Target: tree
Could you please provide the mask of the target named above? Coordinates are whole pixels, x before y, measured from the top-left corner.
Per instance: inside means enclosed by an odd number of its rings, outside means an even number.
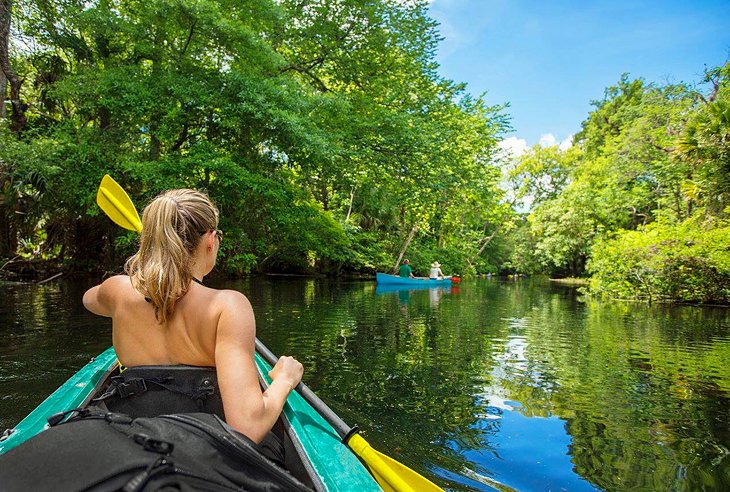
[[[204,0],[200,2],[124,0],[113,4],[105,0],[52,2],[25,0],[14,24],[30,46],[20,56],[27,78],[23,96],[32,102],[27,117],[25,151],[2,136],[7,175],[40,166],[32,155],[45,155],[42,176],[52,176],[45,191],[54,202],[39,201],[38,214],[22,216],[23,227],[10,234],[30,242],[39,230],[54,230],[62,255],[74,268],[117,263],[133,249],[133,241],[100,218],[92,200],[99,180],[108,171],[120,179],[140,205],[163,189],[182,186],[207,189],[222,210],[223,224],[234,241],[224,247],[220,265],[229,271],[271,270],[337,273],[342,268],[370,271],[389,267],[402,247],[450,252],[455,266],[474,256],[498,224],[488,223],[500,207],[499,176],[492,158],[499,134],[507,127],[503,108],[466,95],[464,86],[441,78],[436,72],[435,51],[439,37],[424,2],[329,0],[324,2]],[[15,218],[9,209],[2,217]]]
[[[0,70],[3,76],[0,79],[0,93],[3,97],[2,104],[3,107],[2,118],[5,114],[5,94],[6,84],[9,84],[10,92],[10,101],[12,110],[11,115],[11,129],[18,134],[22,132],[26,126],[27,120],[25,115],[27,104],[21,99],[21,88],[24,80],[18,76],[12,66],[10,55],[10,35],[13,16],[13,0],[0,0]]]

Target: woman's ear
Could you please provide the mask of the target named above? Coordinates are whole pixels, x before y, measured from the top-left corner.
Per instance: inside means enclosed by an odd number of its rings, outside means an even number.
[[[216,240],[215,234],[216,235],[215,231],[211,231],[205,234],[207,234],[207,240],[206,238],[207,244],[207,251],[210,252],[213,250],[214,241]]]

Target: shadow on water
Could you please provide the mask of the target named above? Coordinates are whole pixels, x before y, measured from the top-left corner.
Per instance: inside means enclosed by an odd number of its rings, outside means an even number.
[[[687,307],[650,307],[634,304],[578,302],[574,290],[530,282],[473,281],[448,288],[383,291],[372,282],[356,282],[250,278],[217,286],[239,289],[249,297],[256,311],[258,336],[276,353],[294,355],[305,364],[305,381],[349,423],[361,426],[372,445],[452,490],[614,490],[618,489],[669,490],[721,489],[730,487],[730,310]],[[87,360],[110,344],[110,324],[85,313],[79,301],[85,284],[60,283],[41,287],[1,287],[0,420],[5,427],[14,424]]]

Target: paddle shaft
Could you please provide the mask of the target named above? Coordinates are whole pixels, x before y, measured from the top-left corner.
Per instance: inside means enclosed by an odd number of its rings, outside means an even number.
[[[355,429],[350,427],[324,402],[310,389],[302,381],[294,388],[307,402],[318,411],[327,422],[333,427],[344,442],[350,437]],[[277,362],[278,358],[256,337],[256,351],[273,367]]]
[[[299,383],[295,389],[336,431],[344,443],[359,457],[364,461],[380,486],[385,490],[397,492],[444,492],[441,488],[419,474],[388,456],[373,449],[370,445],[359,433],[357,427],[351,428],[314,393],[303,383]],[[278,359],[257,337],[256,342],[256,350],[270,365],[274,366]]]

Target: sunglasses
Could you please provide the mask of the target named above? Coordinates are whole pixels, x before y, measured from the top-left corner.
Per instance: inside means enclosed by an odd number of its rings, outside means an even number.
[[[223,231],[219,229],[214,229],[216,230],[206,230],[201,233],[200,232],[201,236],[206,234],[211,231],[214,232],[216,237],[219,241],[220,242],[222,242],[223,236]]]

